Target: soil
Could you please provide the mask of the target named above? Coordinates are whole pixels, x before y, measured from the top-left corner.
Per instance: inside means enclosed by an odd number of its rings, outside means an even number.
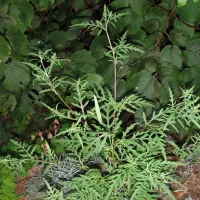
[[[177,167],[176,172],[178,179],[182,185],[177,184],[173,184],[172,187],[173,193],[177,200],[200,200],[200,158],[197,163],[191,164],[193,163],[186,163],[186,165]]]

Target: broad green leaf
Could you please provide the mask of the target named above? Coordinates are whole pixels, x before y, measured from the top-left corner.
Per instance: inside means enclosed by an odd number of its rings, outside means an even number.
[[[9,0],[0,0],[0,11],[1,15],[2,13],[6,14],[8,10],[9,4],[10,3]]]
[[[155,32],[159,29],[160,25],[160,22],[156,19],[153,19],[146,21],[142,24],[144,25],[142,25],[146,32],[151,33]]]
[[[117,98],[121,99],[126,93],[127,91],[127,84],[125,80],[123,79],[118,79],[117,82]]]
[[[27,27],[31,27],[31,23],[34,16],[34,13],[32,5],[28,2],[27,1],[19,2],[21,1],[16,1],[10,6],[9,11],[11,16],[17,20],[15,21],[19,21],[19,20]]]
[[[181,6],[179,7],[184,6],[187,4],[187,0],[178,0],[178,6]]]
[[[115,26],[110,25],[109,27],[110,33],[111,35],[115,35],[119,34],[126,29],[128,33],[128,37],[130,34],[130,36],[136,33],[140,28],[142,24],[142,20],[143,20],[141,16],[135,13],[134,14],[130,8],[124,8],[117,12],[124,14],[126,15],[122,17],[117,20],[117,22],[115,22]],[[134,19],[134,20],[131,19],[135,18]]]
[[[145,69],[152,73],[156,72],[156,71],[158,64],[157,60],[156,59],[148,58],[146,59],[144,59],[140,62],[139,69],[143,70],[141,69]]]
[[[29,68],[25,65],[18,61],[12,61],[12,62],[6,65],[5,78],[4,82],[3,83],[5,87],[8,91],[18,92],[22,89],[28,84],[30,79],[30,75]]]
[[[129,91],[136,91],[138,89],[138,85],[140,78],[140,72],[136,72],[138,73],[129,74],[126,79],[127,79],[126,90]]]
[[[10,106],[10,110],[13,111],[15,108],[17,104],[17,100],[15,95],[11,94],[9,94],[6,104],[6,106],[7,104],[9,108]]]
[[[12,194],[14,192],[12,187],[4,186],[1,187],[1,192],[5,194],[7,194],[7,196],[10,196],[8,194]]]
[[[17,100],[15,95],[9,92],[3,87],[1,87],[0,96],[0,101],[1,105],[3,105],[6,110],[13,111],[15,108],[17,104]]]
[[[5,200],[10,200],[8,196],[7,195],[3,193],[4,194],[0,194],[0,199]]]
[[[169,102],[169,87],[168,83],[163,81],[161,85],[158,86],[158,90],[156,96],[158,100],[159,98],[159,104],[160,102],[161,106],[166,106]]]
[[[67,32],[59,30],[56,30],[51,32],[46,36],[45,41],[47,44],[51,45],[51,47],[57,50],[62,50],[68,46],[69,45],[69,41],[76,39],[79,33],[79,30],[75,29],[69,29]]]
[[[171,89],[176,96],[182,95],[181,94],[181,89],[179,88],[183,88],[183,81],[181,73],[178,68],[178,67],[174,65],[169,62],[164,62],[166,63],[162,63],[161,70],[161,74],[160,76],[162,84],[164,84],[165,87],[171,88]]]
[[[5,75],[6,64],[2,63],[0,63],[0,81],[4,79]],[[0,89],[0,91],[1,91],[1,90]]]
[[[117,68],[117,78],[124,78],[126,75],[129,69],[129,66],[126,64],[122,65],[118,65]]]
[[[99,36],[95,37],[92,41],[91,46],[90,44],[90,49],[93,54],[97,60],[99,60],[105,56],[105,54],[107,51],[106,47],[108,46],[108,42],[106,36]]]
[[[151,6],[151,4],[145,0],[130,0],[129,3],[130,1],[130,5],[134,12],[142,16],[147,12],[148,12],[148,8],[152,7]]]
[[[132,74],[131,76],[127,78],[127,91],[128,91],[132,90],[136,92],[144,97],[148,98],[149,99],[154,99],[155,97],[157,85],[157,82],[154,76],[152,76],[152,72],[149,71],[145,69],[137,73]]]
[[[185,63],[186,65],[191,67],[196,66],[198,66],[200,62],[199,51],[200,50],[193,50],[195,51],[190,50],[186,50],[183,52],[184,60],[185,58]]]
[[[156,90],[157,84],[156,84],[157,82],[154,76],[152,76],[152,73],[146,70],[142,70],[139,74],[140,76],[139,81],[136,87],[136,91],[143,96],[149,99],[155,99]]]
[[[41,23],[41,19],[38,15],[34,15],[33,19],[31,23],[31,28],[34,29],[38,28],[39,27]]]
[[[16,27],[17,24],[14,18],[6,14],[0,14],[0,29],[7,29]]]
[[[75,10],[76,11],[80,10],[84,10],[86,5],[84,4],[86,4],[85,1],[86,0],[73,0],[72,3],[72,5]]]
[[[126,15],[125,16],[121,18],[115,23],[117,28],[113,27],[114,26],[109,26],[111,34],[115,35],[121,33],[126,27],[127,33],[128,31],[128,36],[130,36],[137,33],[137,31],[139,31],[142,24],[142,20],[143,20],[141,16],[132,12],[133,11],[129,8],[125,9],[120,10],[120,13],[126,13]],[[135,20],[132,20],[133,19]]]
[[[193,67],[189,68],[185,68],[182,72],[183,79],[184,83],[188,89],[189,88],[190,88],[194,86],[194,87],[193,91],[194,89],[195,94],[200,94],[200,68],[198,67]]]
[[[179,46],[184,47],[186,46],[190,39],[190,37],[189,33],[183,30],[173,29],[170,33],[170,37],[172,41],[172,43]]]
[[[93,73],[96,72],[97,62],[95,58],[94,57],[91,52],[84,49],[85,50],[79,50],[72,54],[71,57],[70,67],[73,71],[73,73],[80,72],[83,74]]]
[[[200,13],[199,11],[200,7],[200,3],[194,3],[194,1],[193,0],[189,0],[186,2],[188,3],[183,6],[177,8],[176,11],[181,19],[187,22],[195,22],[199,24],[200,20]]]
[[[200,44],[200,38],[196,38],[191,40],[187,43],[186,48],[187,50],[196,51],[197,52],[199,48]]]
[[[161,42],[163,41],[163,35],[157,32],[151,34],[145,38],[144,42],[148,50],[150,48],[151,51],[153,46],[154,47],[155,47],[155,43],[156,45],[158,39],[162,41]]]
[[[45,47],[45,44],[42,40],[36,39],[32,40],[29,42],[29,47],[31,51],[40,52],[38,51],[43,51]]]
[[[38,100],[44,97],[44,93],[40,93],[41,91],[41,87],[35,83],[34,85],[32,84],[26,87],[23,91],[21,95],[20,101],[19,104],[19,108],[22,113],[27,114],[33,114],[34,112],[34,104],[36,104],[40,101]]]
[[[54,4],[55,0],[31,0],[31,2],[33,2],[39,10],[46,10],[47,8],[53,4]]]
[[[130,1],[131,0],[117,0],[113,1],[110,5],[112,8],[112,9],[116,10],[124,8],[129,7],[130,3],[129,5]]]
[[[174,22],[174,29],[182,30],[187,32],[188,34],[189,32],[190,37],[194,35],[195,30],[194,29],[187,26],[177,19],[175,19]],[[192,26],[194,26],[194,24],[192,23],[189,24]]]
[[[7,60],[11,53],[11,50],[8,43],[5,39],[4,37],[0,36],[0,62]]]
[[[28,41],[26,35],[22,33],[21,32],[14,29],[12,30],[8,30],[7,34],[10,44],[12,52],[11,51],[13,58],[17,59],[21,59],[23,56],[27,56],[27,55],[29,51]]]
[[[180,69],[182,66],[182,53],[179,47],[174,45],[175,46],[168,45],[166,46],[162,49],[160,58],[161,64],[165,62],[167,62],[171,63],[176,66]]]
[[[168,13],[164,12],[158,8],[156,7],[151,7],[150,9],[149,7],[149,12],[147,12],[144,16],[144,20],[147,21],[154,19],[155,21],[155,19],[159,21],[160,23],[160,29],[162,32],[162,29],[166,20],[168,15],[166,14]],[[168,23],[166,25],[168,28]],[[161,25],[162,23],[162,27]]]
[[[3,180],[3,184],[11,188],[15,189],[16,185],[14,182],[12,178],[8,178]]]
[[[159,4],[159,5],[167,10],[171,10],[174,3],[174,0],[162,0]]]
[[[88,74],[84,76],[81,78],[89,83],[87,87],[91,89],[95,89],[93,88],[99,89],[103,86],[104,82],[103,78],[99,75],[97,74]]]

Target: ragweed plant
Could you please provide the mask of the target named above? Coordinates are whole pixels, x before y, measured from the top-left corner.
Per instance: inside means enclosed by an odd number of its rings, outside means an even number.
[[[28,147],[24,144],[13,141],[20,154],[21,159],[13,159],[9,157],[3,158],[0,163],[10,167],[11,170],[20,162],[19,171],[28,162],[41,166],[41,170],[43,170],[43,180],[48,192],[41,197],[41,199],[72,199],[109,200],[144,199],[153,200],[167,197],[171,199],[175,199],[171,193],[168,184],[174,180],[171,175],[178,162],[168,161],[166,151],[166,131],[172,128],[178,132],[177,122],[184,128],[192,125],[198,128],[200,119],[199,112],[199,97],[195,97],[192,93],[192,89],[184,91],[180,102],[176,102],[170,91],[170,102],[167,108],[154,112],[152,116],[148,118],[143,113],[143,123],[137,123],[133,120],[129,126],[125,125],[122,119],[122,114],[130,114],[134,118],[135,113],[138,109],[152,106],[150,103],[133,94],[126,97],[117,102],[113,97],[110,91],[102,89],[97,90],[96,88],[88,90],[88,83],[83,80],[71,80],[66,78],[54,79],[51,69],[47,73],[43,70],[40,70],[42,64],[31,64],[34,71],[36,81],[43,86],[45,92],[50,91],[56,94],[55,89],[47,80],[56,80],[59,84],[55,87],[64,86],[70,88],[71,93],[71,104],[67,104],[65,108],[61,108],[57,104],[56,109],[44,104],[51,112],[50,118],[59,118],[65,121],[70,122],[71,126],[63,130],[54,137],[58,139],[60,144],[65,150],[65,156],[58,157],[46,142],[46,153],[40,156],[36,155],[34,147]],[[32,193],[31,189],[29,186],[29,192]],[[48,74],[49,79],[45,79]]]
[[[103,32],[105,32],[109,44],[108,48],[109,50],[105,55],[109,58],[112,63],[113,61],[114,75],[114,99],[116,102],[117,92],[117,64],[119,64],[123,65],[123,61],[129,56],[128,53],[132,51],[136,51],[144,53],[143,52],[143,51],[126,42],[126,40],[127,32],[124,33],[120,39],[119,38],[117,42],[112,42],[109,32],[109,26],[112,26],[116,28],[115,23],[121,18],[126,15],[128,14],[126,13],[114,13],[111,11],[105,6],[104,5],[104,10],[103,15],[101,20],[92,21],[88,21],[78,24],[73,25],[73,27],[77,27],[88,28],[92,30],[98,29],[97,30],[99,35]]]

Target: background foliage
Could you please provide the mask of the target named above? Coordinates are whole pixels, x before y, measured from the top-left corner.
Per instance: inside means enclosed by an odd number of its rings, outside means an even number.
[[[123,64],[118,64],[117,69],[117,98],[121,98],[126,94],[134,92],[155,103],[156,109],[164,106],[168,103],[169,95],[168,88],[170,88],[177,99],[181,94],[180,87],[187,88],[194,86],[194,91],[198,96],[200,87],[199,78],[200,72],[199,64],[200,60],[199,55],[200,38],[199,40],[200,3],[197,1],[190,0],[177,6],[177,2],[173,0],[154,1],[148,0],[117,0],[113,1],[99,0],[72,0],[0,0],[0,71],[0,79],[1,83],[0,94],[0,111],[1,117],[0,128],[1,132],[0,139],[5,143],[11,137],[21,134],[21,137],[29,136],[37,130],[39,119],[45,118],[38,112],[40,105],[40,100],[57,103],[56,97],[40,94],[41,89],[39,85],[33,85],[33,79],[31,71],[23,62],[27,60],[27,55],[31,52],[36,52],[45,50],[50,48],[57,53],[60,58],[66,58],[71,60],[71,63],[63,61],[62,66],[53,71],[58,76],[62,74],[74,78],[83,77],[91,82],[95,82],[113,89],[113,67],[104,53],[108,51],[107,47],[108,45],[105,34],[97,35],[97,31],[92,31],[85,29],[70,27],[73,25],[85,21],[100,19],[103,11],[103,5],[107,4],[108,8],[118,13],[128,13],[117,22],[116,27],[108,27],[113,41],[127,31],[127,40],[138,48],[145,52],[131,52]],[[63,87],[61,92],[64,98],[70,100],[70,91]],[[149,116],[153,109],[146,109]],[[137,112],[137,119],[141,118],[140,112]],[[29,125],[31,121],[31,131]]]

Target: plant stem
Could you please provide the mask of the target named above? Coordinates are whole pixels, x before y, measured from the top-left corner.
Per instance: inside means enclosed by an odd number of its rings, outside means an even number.
[[[113,59],[114,75],[114,99],[116,102],[117,92],[117,61],[114,48],[113,48],[110,37],[108,31],[108,20],[105,25],[105,30],[106,34],[109,44],[111,51],[112,51]]]
[[[58,93],[54,88],[53,90],[54,92],[59,98],[68,109],[72,112],[73,112],[73,111],[69,105],[68,105]]]

